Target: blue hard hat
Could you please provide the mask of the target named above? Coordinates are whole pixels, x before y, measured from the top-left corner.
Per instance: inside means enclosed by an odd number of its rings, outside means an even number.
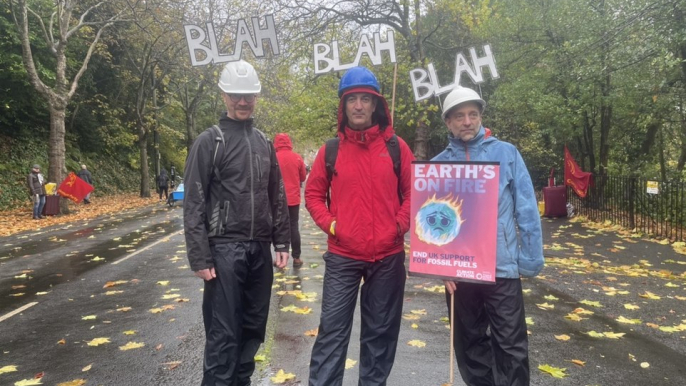
[[[358,87],[366,87],[371,88],[377,92],[375,93],[380,93],[380,87],[376,77],[370,70],[361,66],[350,68],[343,76],[340,81],[338,95],[340,98],[346,90]]]

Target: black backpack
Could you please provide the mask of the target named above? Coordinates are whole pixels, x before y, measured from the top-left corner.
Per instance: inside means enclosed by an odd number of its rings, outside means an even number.
[[[395,133],[389,140],[385,142],[390,156],[392,160],[394,172],[398,181],[398,195],[401,205],[404,199],[400,185],[401,165],[399,142]],[[327,177],[330,185],[333,176],[338,174],[335,167],[339,146],[340,140],[337,136],[326,141],[325,148],[325,162],[327,173]],[[330,201],[329,193],[327,191],[327,206],[329,205]]]

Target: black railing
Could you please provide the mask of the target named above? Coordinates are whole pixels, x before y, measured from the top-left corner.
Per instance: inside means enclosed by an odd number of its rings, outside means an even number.
[[[589,186],[586,198],[581,198],[568,186],[567,191],[567,199],[574,207],[575,213],[597,222],[609,221],[613,224],[617,224],[627,229],[646,234],[655,237],[664,238],[674,241],[684,241],[686,236],[684,230],[686,226],[686,200],[685,195],[686,183],[680,180],[666,181],[652,181],[648,179],[629,177],[619,177],[603,175],[593,175],[593,183]],[[533,179],[540,184],[542,177],[537,176]],[[556,183],[561,186],[563,181],[559,176]]]

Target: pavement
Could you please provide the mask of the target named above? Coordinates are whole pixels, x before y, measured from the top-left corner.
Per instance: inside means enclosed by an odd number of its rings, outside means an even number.
[[[159,206],[0,239],[0,367],[17,365],[17,372],[0,373],[0,386],[41,375],[46,386],[83,378],[90,385],[198,385],[201,379],[204,338],[200,309],[202,283],[190,273],[185,256],[180,207]],[[593,228],[567,219],[542,219],[547,264],[540,276],[523,281],[529,330],[532,385],[686,385],[686,331],[686,256],[672,246],[605,226]],[[263,355],[252,383],[261,386],[274,385],[270,378],[281,370],[295,375],[286,385],[307,385],[310,352],[315,338],[308,335],[318,327],[324,265],[321,256],[326,248],[326,235],[315,226],[303,208],[301,218],[304,267],[276,273],[266,341],[258,354]],[[394,368],[388,382],[388,386],[437,386],[450,382],[449,331],[445,319],[447,312],[441,281],[410,276],[407,280],[402,325]],[[359,345],[359,315],[357,311],[348,353],[349,367],[346,371],[343,385],[357,385]],[[565,369],[563,378],[556,378],[538,369],[542,364]],[[93,347],[86,344],[99,337],[109,337],[111,343]],[[145,347],[124,351],[120,348],[131,342],[145,343]],[[453,385],[463,385],[455,365]],[[423,348],[409,345],[410,341],[423,342]],[[609,334],[594,338],[592,332]],[[137,331],[130,337],[123,331]],[[574,313],[583,307],[585,314]]]

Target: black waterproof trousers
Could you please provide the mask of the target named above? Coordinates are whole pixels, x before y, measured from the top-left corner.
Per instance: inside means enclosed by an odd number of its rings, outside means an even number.
[[[528,352],[528,342],[524,303],[520,279],[509,279],[497,278],[495,285],[460,282],[457,286],[454,305],[455,328],[454,343],[458,367],[463,380],[469,386],[528,386],[530,382]],[[450,295],[446,292],[447,304],[450,308]],[[490,335],[486,332],[490,326]]]
[[[241,386],[250,385],[250,378],[255,368],[254,357],[265,337],[266,328],[273,277],[271,252],[269,242],[235,242],[223,244],[218,244],[211,247],[217,278],[205,282],[203,305],[203,315],[206,334],[203,386]]]
[[[288,206],[289,217],[290,223],[291,247],[291,255],[293,259],[300,258],[301,254],[301,238],[299,230],[299,211],[300,205],[295,205],[293,206]]]
[[[355,308],[361,279],[365,279],[360,293],[361,325],[359,369],[359,386],[385,386],[394,361],[401,321],[405,280],[406,280],[405,255],[404,251],[375,262],[360,261],[326,252],[323,257],[326,263],[323,288],[322,309],[318,335],[313,348],[310,365],[309,386],[342,386],[347,351],[351,333]]]

